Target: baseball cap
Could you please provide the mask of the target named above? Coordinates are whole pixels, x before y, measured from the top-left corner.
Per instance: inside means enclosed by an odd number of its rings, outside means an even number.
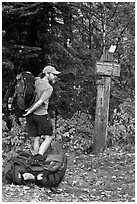
[[[62,73],[58,71],[52,66],[47,66],[43,69],[43,73],[48,73],[59,74]]]

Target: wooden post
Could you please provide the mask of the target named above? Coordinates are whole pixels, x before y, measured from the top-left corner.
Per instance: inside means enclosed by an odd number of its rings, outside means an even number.
[[[100,76],[100,78],[101,79],[97,80],[97,94],[96,107],[95,126],[95,130],[93,144],[93,149],[95,154],[104,151],[105,147],[106,147],[107,129],[108,125],[109,107],[110,90],[111,80],[111,76],[120,76],[120,65],[116,63],[113,62],[113,54],[108,52],[104,54],[103,54],[100,61],[98,62],[96,62],[96,74]]]

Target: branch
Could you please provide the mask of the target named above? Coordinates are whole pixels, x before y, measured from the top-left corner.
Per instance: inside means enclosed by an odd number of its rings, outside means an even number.
[[[118,2],[112,15],[110,18],[109,22],[105,24],[108,26],[108,25],[111,21],[115,15],[116,12],[118,7],[119,2]],[[107,6],[107,8],[108,8],[108,7]],[[110,9],[110,8],[109,7],[109,9]]]
[[[120,34],[117,41],[116,46],[116,50],[121,39],[121,37],[124,32],[129,25],[133,17],[134,16],[132,16],[129,21],[123,29]]]

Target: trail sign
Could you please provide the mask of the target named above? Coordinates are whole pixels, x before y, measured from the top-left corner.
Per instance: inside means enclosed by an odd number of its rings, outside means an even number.
[[[95,154],[96,154],[103,151],[105,149],[106,145],[107,131],[108,125],[109,105],[110,93],[111,77],[114,76],[120,76],[120,65],[114,62],[113,61],[113,53],[107,52],[106,53],[102,55],[100,61],[97,61],[96,64],[96,68],[95,73],[101,77],[99,78],[101,79],[97,80],[97,95],[96,106],[95,125],[95,131],[93,141],[93,149]]]
[[[96,71],[95,69],[96,74],[107,76],[120,76],[120,65],[118,63],[112,62],[107,62],[97,61],[96,64]]]
[[[116,45],[111,45],[111,46],[108,52],[110,53],[114,53],[116,49]]]

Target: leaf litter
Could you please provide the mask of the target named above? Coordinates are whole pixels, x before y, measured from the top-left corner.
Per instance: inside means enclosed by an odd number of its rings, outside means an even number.
[[[5,202],[61,202],[87,202],[94,201],[117,202],[135,202],[135,156],[134,152],[132,153],[125,152],[121,150],[111,149],[107,149],[104,153],[100,153],[100,154],[96,156],[92,154],[85,154],[81,153],[77,154],[75,152],[71,152],[67,153],[68,161],[68,167],[64,179],[57,189],[41,188],[35,185],[26,186],[20,185],[8,184],[3,181],[2,192],[2,201]]]

